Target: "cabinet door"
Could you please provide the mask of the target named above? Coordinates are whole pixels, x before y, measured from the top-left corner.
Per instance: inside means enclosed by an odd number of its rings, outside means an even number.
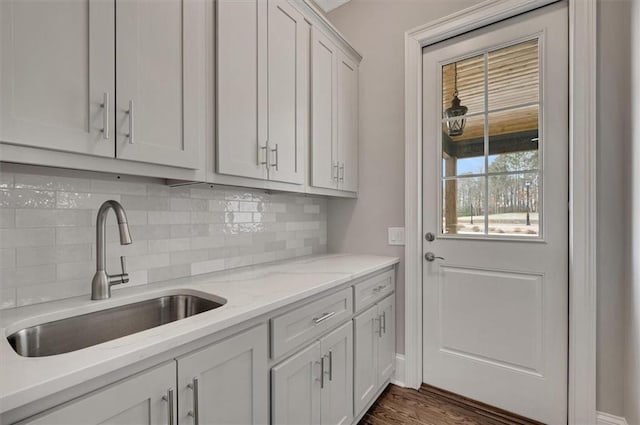
[[[268,0],[268,121],[269,179],[282,182],[303,184],[304,180],[303,151],[305,141],[303,137],[306,132],[302,127],[306,122],[304,118],[307,113],[305,92],[307,85],[307,67],[306,62],[308,47],[308,25],[301,14],[286,0]]]
[[[378,354],[378,385],[380,386],[386,381],[390,379],[395,369],[395,295],[391,295],[378,303],[378,312],[381,323],[381,328]]]
[[[336,189],[338,184],[337,131],[337,73],[338,49],[324,34],[314,27],[312,31],[311,46],[312,54],[312,69],[311,78],[312,82],[311,121],[311,186]]]
[[[115,101],[114,76],[114,0],[39,1],[4,0],[0,2],[0,50],[2,54],[0,64],[0,142],[4,142],[93,155],[113,157],[115,153],[115,139],[113,106]]]
[[[60,424],[71,425],[112,424],[140,424],[161,425],[175,423],[176,397],[174,392],[176,367],[173,361],[164,365],[139,374],[111,385],[105,389],[98,390],[80,398],[20,423],[34,425],[56,425]],[[173,420],[169,420],[169,413],[175,414]],[[170,409],[169,402],[173,403]]]
[[[204,109],[204,2],[200,0],[116,0],[116,80],[117,102],[116,108],[117,142],[116,152],[118,158],[194,169],[200,168],[201,157],[200,149],[204,147],[204,119],[200,117]]]
[[[196,415],[200,424],[238,425],[265,424],[269,423],[268,410],[268,378],[267,328],[265,324],[217,343],[191,354],[178,358],[179,422],[184,425],[196,423]]]
[[[262,0],[217,0],[216,5],[217,95],[216,114],[217,112],[216,169],[218,173],[258,179],[267,179],[267,50],[267,2]]]
[[[354,318],[354,413],[356,416],[365,408],[376,393],[378,387],[377,377],[378,379],[378,347],[380,336],[380,322],[378,316],[378,307],[375,305]]]
[[[338,66],[338,155],[340,163],[339,188],[348,191],[357,191],[358,183],[358,68],[356,63],[341,53],[339,57]]]
[[[324,337],[320,340],[324,370],[324,386],[321,399],[321,425],[350,425],[353,419],[353,325],[351,321]]]
[[[320,342],[316,342],[278,365],[272,368],[272,423],[280,425],[310,425],[320,424],[321,381],[321,359]]]

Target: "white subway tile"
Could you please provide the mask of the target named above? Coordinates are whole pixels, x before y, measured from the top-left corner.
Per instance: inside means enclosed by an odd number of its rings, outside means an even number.
[[[17,248],[17,267],[36,265],[55,264],[66,262],[86,261],[91,259],[91,245],[87,244],[81,245],[67,245],[51,246],[29,247],[21,247]]]
[[[195,275],[213,272],[225,269],[225,259],[217,259],[215,260],[211,260],[193,263],[191,265],[191,274]]]
[[[145,196],[147,192],[147,185],[143,183],[139,183],[120,181],[98,180],[91,180],[90,183],[91,191],[95,193],[130,195],[141,195]]]
[[[5,248],[20,247],[39,246],[54,245],[55,241],[55,228],[48,228],[34,229],[24,228],[22,229],[0,229],[0,247]]]
[[[304,213],[308,213],[319,214],[320,212],[320,206],[318,205],[309,204],[305,204],[303,209]]]
[[[56,203],[54,191],[31,190],[27,189],[0,189],[0,208],[55,208]]]
[[[96,270],[96,266],[95,262],[90,259],[82,262],[66,262],[57,264],[57,281],[80,280],[84,279],[89,286]],[[113,269],[106,271],[113,273]]]
[[[82,209],[93,209],[97,210],[105,201],[110,200],[120,201],[120,196],[112,194],[100,194],[76,192],[57,192],[57,200],[56,207],[63,209],[67,208]]]
[[[56,265],[40,265],[38,266],[33,266],[14,268],[0,269],[0,281],[3,287],[17,287],[32,284],[55,281],[56,279]]]
[[[14,209],[10,209],[2,208],[4,209],[0,209],[0,228],[11,228],[15,227],[15,211]]]
[[[38,227],[89,226],[92,221],[92,212],[89,210],[72,210],[74,209],[65,210],[51,209],[53,210],[41,209],[25,209],[21,210],[16,210],[16,227],[27,227],[31,228]]]
[[[16,268],[16,248],[4,248],[0,250],[0,268]]]
[[[190,223],[191,219],[191,213],[187,212],[161,211],[149,211],[148,214],[148,221],[150,225],[157,224],[186,224]]]
[[[0,288],[0,310],[3,309],[13,308],[17,306],[17,288]]]
[[[73,191],[90,192],[90,184],[88,180],[70,177],[53,176],[30,174],[15,173],[14,188],[25,189],[41,189],[59,191]]]

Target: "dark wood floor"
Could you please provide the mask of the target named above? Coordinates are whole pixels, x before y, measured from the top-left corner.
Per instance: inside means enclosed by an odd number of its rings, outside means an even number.
[[[510,413],[424,384],[420,390],[407,389],[390,385],[360,421],[359,425],[398,425],[402,424],[411,425],[501,425],[510,424],[521,425],[541,425],[539,423]]]

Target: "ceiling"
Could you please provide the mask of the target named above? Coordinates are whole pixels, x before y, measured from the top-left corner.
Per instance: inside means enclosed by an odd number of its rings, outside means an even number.
[[[326,12],[328,12],[346,3],[351,0],[315,0],[315,3],[319,6]]]

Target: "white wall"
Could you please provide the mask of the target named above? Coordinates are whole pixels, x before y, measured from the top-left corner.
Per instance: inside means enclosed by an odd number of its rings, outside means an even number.
[[[346,200],[330,200],[328,210],[328,249],[334,252],[357,252],[404,257],[404,246],[387,246],[387,227],[404,226],[404,31],[478,3],[478,0],[353,0],[328,14],[329,18],[364,57],[360,69],[359,177],[359,197],[358,201]],[[401,301],[397,307],[397,348],[399,353],[404,353],[404,306]],[[404,263],[399,268],[397,300],[404,300]]]
[[[632,15],[632,99],[632,140],[628,155],[630,183],[629,187],[630,211],[628,220],[630,224],[629,253],[629,276],[626,296],[627,302],[627,331],[625,360],[625,415],[630,425],[640,425],[640,82],[640,0],[633,0]]]
[[[360,195],[358,201],[330,200],[328,210],[328,238],[330,251],[359,252],[403,256],[403,248],[387,246],[386,227],[404,225],[404,92],[403,33],[407,30],[480,2],[457,0],[353,0],[328,14],[330,19],[346,37],[364,56],[360,70]],[[625,245],[629,231],[626,225],[626,197],[625,151],[629,137],[628,95],[630,84],[629,61],[630,4],[628,0],[603,0],[599,3],[598,60],[599,90],[598,119],[599,136],[598,165],[599,260],[598,265],[598,409],[617,415],[624,415],[623,379],[627,374],[623,366],[624,355]],[[398,352],[404,352],[404,307],[401,301],[398,306],[397,345]],[[398,299],[404,299],[403,264],[400,268]],[[640,350],[640,340],[634,348],[636,363]],[[635,328],[631,330],[637,334],[640,324],[636,314]],[[640,216],[640,199],[636,205],[636,215]],[[636,385],[634,394],[638,395],[640,391]]]

